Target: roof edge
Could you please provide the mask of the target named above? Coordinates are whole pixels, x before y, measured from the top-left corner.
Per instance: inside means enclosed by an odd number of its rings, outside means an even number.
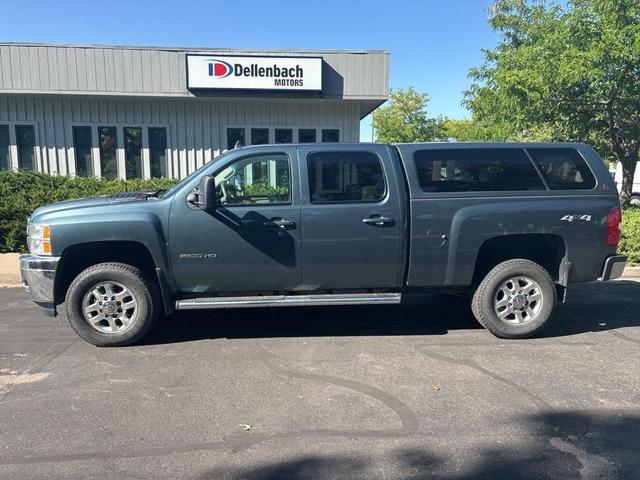
[[[188,52],[223,52],[246,53],[254,52],[275,53],[301,53],[316,54],[320,53],[331,54],[382,54],[389,55],[389,50],[335,50],[297,49],[279,49],[243,48],[239,49],[229,48],[203,47],[160,46],[111,45],[95,44],[64,44],[33,42],[0,42],[0,46],[37,47],[45,47],[66,48],[105,49],[147,50],[190,53]]]

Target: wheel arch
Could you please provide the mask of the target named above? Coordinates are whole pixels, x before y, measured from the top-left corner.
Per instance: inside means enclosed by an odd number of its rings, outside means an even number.
[[[173,302],[163,269],[157,265],[148,247],[140,242],[129,240],[110,240],[108,241],[95,241],[76,244],[66,247],[62,254],[56,270],[54,285],[54,305],[58,305],[64,301],[68,288],[75,277],[83,270],[93,265],[108,262],[118,262],[128,264],[140,269],[150,280],[156,282],[160,290],[164,306],[165,313],[171,313],[173,309]]]
[[[477,253],[473,276],[473,284],[477,285],[492,268],[504,261],[519,258],[530,260],[540,265],[547,270],[557,285],[566,287],[568,280],[569,270],[572,265],[568,261],[568,249],[564,238],[558,235],[542,233],[523,234],[513,234],[489,238],[482,243]]]

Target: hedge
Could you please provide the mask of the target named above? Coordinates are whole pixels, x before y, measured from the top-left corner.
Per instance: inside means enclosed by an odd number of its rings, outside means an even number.
[[[141,180],[111,180],[81,177],[52,176],[30,172],[16,172],[0,171],[0,252],[26,252],[26,220],[37,207],[49,203],[65,200],[128,191],[152,191],[171,187],[177,180],[165,179]],[[624,210],[622,228],[622,237],[618,251],[628,256],[630,264],[640,264],[640,207],[630,207]]]
[[[628,264],[635,265],[640,263],[640,207],[629,207],[624,210],[623,215],[622,226],[621,224],[622,236],[618,250],[620,253],[628,256]]]
[[[42,205],[63,200],[94,196],[127,191],[154,191],[170,187],[175,184],[176,180],[167,179],[135,180],[124,181],[117,179],[110,180],[85,177],[75,177],[53,176],[31,172],[18,172],[0,171],[0,253],[11,252],[26,252],[26,220],[36,208]]]

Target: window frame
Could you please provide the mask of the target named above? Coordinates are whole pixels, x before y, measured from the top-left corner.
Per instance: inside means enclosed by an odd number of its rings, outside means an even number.
[[[248,207],[252,208],[261,207],[286,206],[290,206],[294,205],[294,183],[292,159],[290,154],[287,151],[275,150],[268,152],[258,152],[240,156],[226,163],[218,169],[214,170],[210,175],[215,179],[217,175],[230,166],[236,163],[244,161],[250,158],[281,155],[287,159],[289,184],[289,202],[258,203],[236,204],[215,204],[221,208],[241,208]]]
[[[256,128],[261,128],[268,129],[269,135],[268,145],[288,145],[275,143],[275,129],[285,129],[292,130],[292,140],[291,144],[300,144],[299,137],[299,130],[304,129],[315,130],[316,134],[316,142],[311,142],[300,145],[312,145],[315,143],[321,143],[322,135],[322,130],[337,130],[339,140],[337,143],[341,143],[343,136],[343,128],[333,125],[319,125],[315,124],[306,126],[297,124],[284,124],[280,125],[270,124],[226,124],[222,126],[221,146],[223,146],[221,152],[232,150],[227,148],[227,129],[232,128],[244,129],[245,133],[245,146],[251,146],[251,129]],[[324,142],[327,144],[333,144],[337,142]]]
[[[39,123],[35,121],[0,121],[0,124],[8,126],[9,132],[8,160],[9,162],[7,171],[18,171],[19,169],[18,153],[16,131],[16,126],[32,126],[34,129],[34,162],[33,169],[28,171],[39,172],[43,172],[42,159],[42,146],[40,140]]]
[[[74,132],[76,128],[89,128],[91,139],[90,154],[91,158],[92,174],[87,176],[86,178],[92,178],[96,176],[96,165],[95,150],[97,129],[95,129],[89,124],[79,124],[73,123],[71,126],[71,145],[69,149],[69,156],[72,160],[69,173],[73,176],[78,176],[77,171],[77,157]]]
[[[69,162],[69,174],[75,176],[76,172],[75,163],[75,149],[73,145],[73,127],[91,127],[92,137],[92,145],[93,177],[102,179],[102,174],[100,152],[98,127],[115,127],[117,132],[116,155],[116,178],[126,180],[126,166],[124,144],[124,128],[142,128],[142,179],[146,180],[151,178],[150,154],[148,132],[148,128],[164,128],[166,132],[166,138],[167,142],[165,150],[167,178],[177,178],[174,174],[174,166],[172,162],[171,133],[170,125],[165,123],[125,122],[70,122],[68,134],[71,139],[71,146],[67,149],[69,157],[74,161]]]
[[[317,205],[344,205],[367,204],[379,204],[383,203],[387,200],[389,193],[389,176],[385,167],[385,163],[380,155],[376,152],[364,149],[360,150],[356,149],[351,149],[347,150],[334,148],[335,149],[325,149],[309,150],[306,155],[305,164],[307,185],[308,205],[314,206]],[[353,152],[372,154],[378,161],[383,175],[384,185],[383,193],[379,199],[371,200],[330,201],[314,202],[312,198],[310,156],[317,153],[355,153]],[[334,143],[327,143],[328,146]]]
[[[148,177],[144,177],[149,179],[156,178],[173,178],[171,173],[172,165],[170,160],[171,156],[170,141],[170,131],[168,125],[160,124],[143,124],[143,144],[142,148],[143,156],[143,169],[145,169],[144,173],[148,173]],[[152,129],[164,129],[165,133],[165,165],[166,177],[153,177],[151,174],[152,170],[151,161],[151,147],[149,139],[149,130]]]
[[[13,171],[13,165],[11,151],[11,128],[8,123],[0,122],[0,128],[5,127],[7,128],[7,143],[5,152],[7,156],[6,155],[7,166],[6,170],[0,167],[0,171]]]

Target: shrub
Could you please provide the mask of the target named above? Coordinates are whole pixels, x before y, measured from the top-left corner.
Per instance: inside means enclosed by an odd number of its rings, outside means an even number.
[[[73,177],[53,176],[31,172],[16,172],[0,171],[0,253],[9,252],[25,252],[27,248],[26,243],[26,220],[36,208],[45,204],[66,200],[129,191],[153,191],[168,188],[175,184],[176,180],[167,179],[135,180],[124,181],[117,179],[112,180],[83,177]]]
[[[640,207],[629,207],[624,210],[622,223],[621,227],[622,233],[621,241],[618,250],[622,255],[627,255],[629,264],[640,264]]]

